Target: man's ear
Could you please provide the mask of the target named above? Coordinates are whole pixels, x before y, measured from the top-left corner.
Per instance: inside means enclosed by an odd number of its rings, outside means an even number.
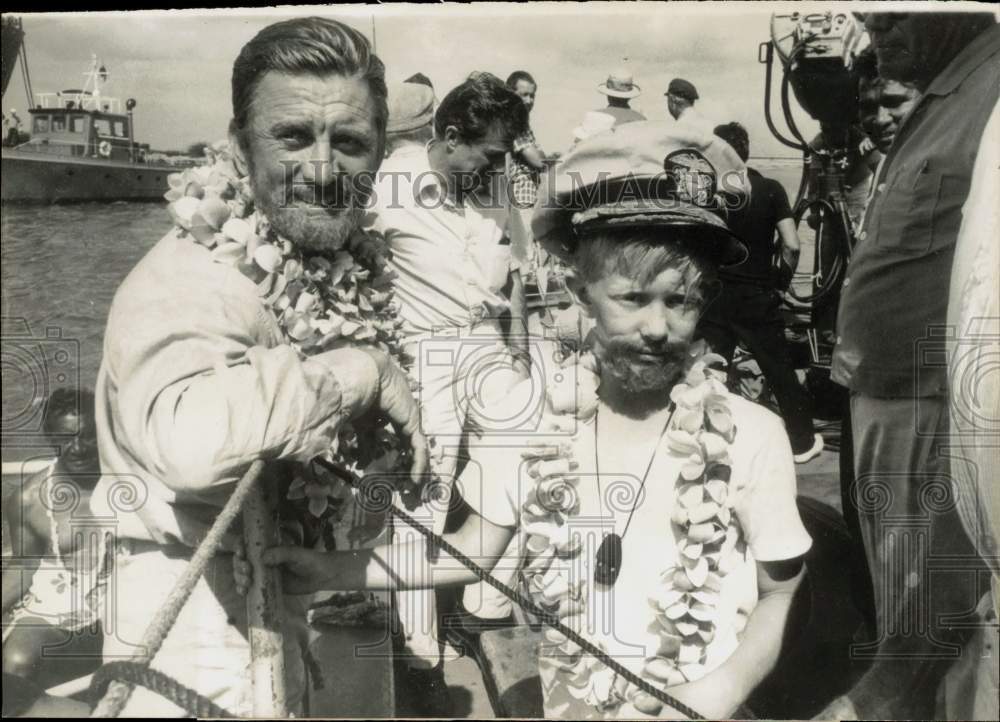
[[[566,286],[582,314],[589,318],[593,318],[592,302],[585,282],[574,269],[567,269],[565,273],[565,278]]]
[[[449,151],[453,151],[461,141],[461,137],[459,131],[455,126],[450,125],[445,128],[444,137],[445,144]]]
[[[249,175],[249,165],[243,145],[243,131],[235,126],[235,121],[231,121],[229,127],[228,138],[234,165],[239,176],[243,177]]]

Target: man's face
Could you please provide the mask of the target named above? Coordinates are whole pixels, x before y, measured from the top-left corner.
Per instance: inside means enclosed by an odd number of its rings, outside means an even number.
[[[523,101],[528,112],[532,110],[534,104],[536,92],[536,86],[529,81],[521,79],[517,81],[514,91]]]
[[[587,283],[581,294],[585,312],[595,320],[596,350],[603,369],[616,378],[624,391],[637,395],[670,390],[687,362],[687,355],[704,303],[698,291],[687,286],[682,271],[669,267],[644,284],[637,279],[638,274],[622,275],[618,272],[610,272],[598,281]]]
[[[668,111],[675,120],[679,118],[682,109],[682,105],[674,94],[670,93],[667,96],[667,103]]]
[[[891,145],[901,121],[916,101],[918,95],[916,89],[909,85],[893,80],[882,80],[877,78],[873,80],[862,79],[859,85],[859,119],[863,129],[875,144],[879,151],[886,152]]]
[[[52,446],[62,446],[63,450],[59,457],[59,463],[65,473],[89,474],[100,473],[100,468],[95,421],[91,415],[69,412],[48,421],[47,428]],[[71,438],[70,443],[65,443],[67,438]]]
[[[370,183],[363,183],[376,172],[381,162],[384,139],[379,137],[376,122],[376,103],[363,79],[356,76],[328,75],[295,75],[267,72],[255,90],[248,126],[243,132],[241,146],[256,202],[278,234],[304,249],[321,251],[340,248],[358,225]]]
[[[498,122],[492,126],[483,138],[475,141],[463,140],[451,126],[446,130],[445,139],[448,144],[448,151],[446,161],[450,187],[453,196],[460,200],[464,194],[486,189],[488,183],[500,176],[505,170],[506,154],[512,150],[512,141]]]
[[[929,82],[932,69],[939,69],[962,48],[955,42],[955,21],[962,18],[954,13],[917,12],[913,13],[870,13],[865,18],[865,26],[869,33],[877,54],[879,75],[883,78],[905,82]]]

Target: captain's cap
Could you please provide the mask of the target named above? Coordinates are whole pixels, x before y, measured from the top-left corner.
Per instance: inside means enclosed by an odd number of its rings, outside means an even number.
[[[744,208],[750,196],[746,166],[727,142],[698,128],[657,121],[639,121],[619,125],[586,139],[572,149],[541,184],[532,222],[533,234],[547,250],[570,262],[579,236],[597,230],[664,227],[664,240],[670,240],[669,229],[692,231],[677,235],[703,246],[713,260],[723,267],[743,263],[748,253],[744,244],[732,234],[724,220],[729,209]]]
[[[435,97],[433,89],[421,83],[405,82],[390,86],[388,96],[388,105],[389,111],[386,132],[391,133],[411,131],[430,124],[433,120]]]
[[[686,79],[676,78],[670,81],[668,88],[664,95],[672,94],[685,99],[691,102],[698,100],[699,96],[695,86]]]

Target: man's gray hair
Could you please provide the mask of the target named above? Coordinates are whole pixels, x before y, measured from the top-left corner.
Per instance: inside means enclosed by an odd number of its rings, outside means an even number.
[[[244,130],[249,120],[255,90],[262,77],[270,71],[291,74],[301,74],[359,76],[367,82],[375,104],[375,121],[380,138],[384,135],[388,113],[384,63],[372,51],[368,41],[360,32],[336,20],[317,17],[308,17],[279,22],[266,27],[244,46],[234,64],[231,81],[234,131]]]

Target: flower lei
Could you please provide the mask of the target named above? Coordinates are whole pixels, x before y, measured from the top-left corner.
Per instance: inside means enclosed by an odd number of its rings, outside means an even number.
[[[704,675],[707,649],[715,634],[716,609],[721,593],[721,581],[745,547],[729,494],[730,466],[729,447],[736,433],[725,399],[724,375],[710,366],[725,361],[715,354],[701,353],[670,394],[676,408],[665,435],[669,449],[686,457],[677,481],[672,523],[680,561],[661,572],[659,587],[649,600],[655,613],[660,645],[657,655],[647,659],[641,675],[655,684],[670,686],[697,679]],[[582,552],[582,542],[569,520],[579,513],[578,477],[571,443],[542,443],[522,453],[528,474],[535,482],[521,508],[521,525],[526,534],[527,557],[523,573],[534,602],[553,612],[571,628],[581,629],[586,613],[588,579],[570,580],[553,562],[558,559],[572,559]],[[556,669],[569,674],[569,694],[600,710],[628,701],[643,713],[657,715],[663,703],[622,679],[555,629],[546,629],[546,637],[553,646],[547,655],[557,657]],[[588,353],[575,358],[576,374],[563,374],[564,384],[551,384],[540,434],[571,431],[573,418],[586,421],[596,413],[598,379],[595,359]]]
[[[387,352],[401,365],[405,363],[400,344],[398,304],[393,298],[393,273],[388,266],[389,249],[380,234],[359,228],[342,247],[323,254],[307,254],[276,234],[261,211],[255,210],[248,178],[239,176],[224,141],[206,150],[207,164],[168,175],[169,189],[165,196],[178,233],[206,247],[216,262],[233,266],[254,283],[263,302],[273,313],[284,339],[304,357],[344,346],[372,345]],[[344,480],[311,466],[294,479],[286,497],[309,515],[299,521],[318,529],[330,543],[330,525],[342,522],[352,494]],[[394,470],[404,454],[395,434],[385,427],[359,435],[353,425],[344,423],[330,450],[331,459],[359,477]]]

